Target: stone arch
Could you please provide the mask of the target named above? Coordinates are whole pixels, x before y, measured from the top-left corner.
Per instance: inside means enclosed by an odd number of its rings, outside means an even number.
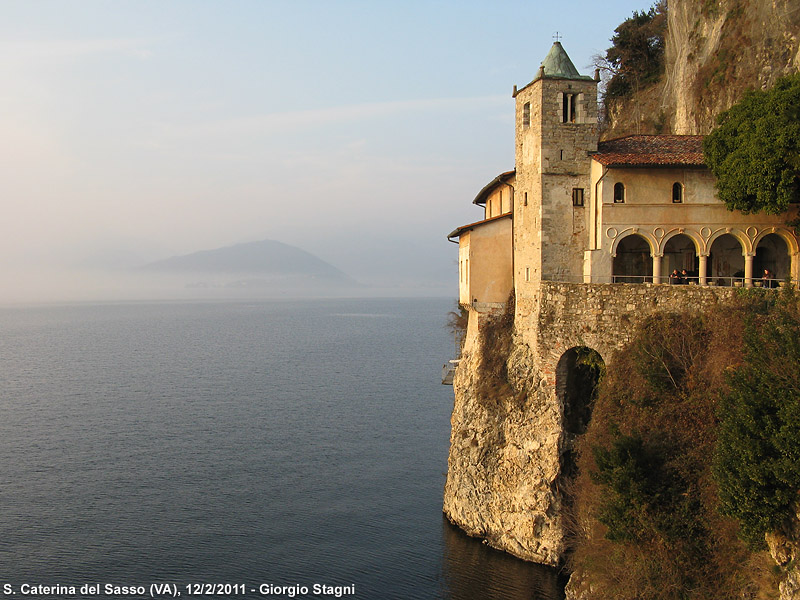
[[[575,442],[577,437],[585,433],[590,421],[598,386],[605,370],[605,364],[599,352],[586,346],[573,346],[565,351],[558,360],[555,373],[555,387],[558,404],[562,417],[563,442],[560,453],[561,477],[569,479],[577,475],[577,467],[575,451]]]
[[[745,260],[744,256],[747,252],[748,243],[745,236],[740,237],[732,232],[723,231],[709,239],[708,245],[709,251],[709,280],[718,285],[731,285],[736,281],[743,281],[745,270]]]
[[[706,251],[710,253],[712,246],[716,240],[725,235],[729,235],[737,239],[743,249],[743,255],[748,252],[752,252],[752,245],[747,235],[743,232],[737,229],[722,228],[713,232],[706,241]]]
[[[786,244],[789,254],[795,254],[800,251],[800,247],[796,236],[792,234],[789,230],[779,227],[770,227],[764,229],[757,235],[753,241],[753,247],[757,248],[758,244],[766,237],[770,235],[775,235],[781,238]]]
[[[754,240],[755,253],[753,274],[756,281],[760,279],[769,279],[761,283],[770,287],[777,286],[775,280],[786,280],[791,274],[792,249],[786,238],[778,233],[768,230]],[[765,270],[769,270],[769,275],[765,274]]]
[[[656,246],[655,242],[643,233],[631,230],[629,234],[619,237],[615,240],[612,254],[613,258],[612,267],[613,283],[642,283],[652,279],[653,271],[652,255]]]
[[[597,386],[602,375],[605,363],[597,350],[584,346],[573,346],[565,351],[558,360],[556,367],[556,393],[563,416],[563,429],[567,434],[579,435],[584,433],[589,423]]]
[[[702,239],[697,232],[683,229],[675,229],[666,233],[659,244],[659,252],[664,253],[667,243],[674,238],[682,235],[687,237],[693,244],[697,255],[701,255],[704,245]]]
[[[655,238],[645,231],[640,230],[637,228],[627,228],[615,236],[612,242],[611,252],[612,256],[616,256],[618,247],[623,240],[634,235],[641,237],[648,243],[650,249],[651,255],[655,252],[658,247],[658,243]]]
[[[676,230],[666,236],[662,241],[661,253],[663,257],[662,272],[669,276],[675,269],[679,274],[685,269],[690,277],[697,277],[699,269],[699,260],[701,244],[691,233],[681,230]]]

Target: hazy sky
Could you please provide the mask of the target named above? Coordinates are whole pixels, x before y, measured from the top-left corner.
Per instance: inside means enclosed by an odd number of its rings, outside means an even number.
[[[0,240],[2,289],[45,289],[34,285],[80,268],[127,267],[178,254],[268,238],[303,247],[366,282],[390,276],[427,281],[451,275],[454,297],[456,247],[444,239],[449,230],[482,217],[471,201],[487,181],[513,166],[513,86],[529,83],[552,44],[555,31],[581,73],[592,75],[591,55],[605,50],[616,25],[648,4],[632,0],[551,2],[175,0],[171,1],[3,0],[0,4],[0,128],[0,182],[4,215]]]

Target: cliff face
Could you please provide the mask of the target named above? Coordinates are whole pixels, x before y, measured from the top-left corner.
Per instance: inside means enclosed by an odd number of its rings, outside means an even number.
[[[549,401],[540,375],[530,368],[534,362],[520,343],[511,340],[511,322],[499,325],[489,317],[473,313],[454,382],[455,400],[451,423],[451,442],[443,509],[448,518],[470,535],[484,539],[488,545],[527,560],[554,566],[558,564],[564,549],[560,500],[555,486],[559,475],[560,416],[557,405]]]
[[[769,89],[777,78],[800,71],[800,6],[796,0],[668,0],[668,30],[665,42],[665,73],[662,81],[624,101],[618,101],[608,107],[610,126],[603,137],[610,138],[633,133],[707,134],[714,126],[718,115],[740,99],[746,89]]]
[[[795,566],[800,555],[800,506],[795,512],[795,518],[788,521],[785,525],[785,530],[766,535],[766,539],[770,554],[778,566],[787,570],[787,574],[780,584],[780,593],[779,600],[800,600],[800,570]]]

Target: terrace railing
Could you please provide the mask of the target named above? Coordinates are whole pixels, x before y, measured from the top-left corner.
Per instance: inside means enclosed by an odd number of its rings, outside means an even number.
[[[699,276],[693,275],[683,276],[676,278],[666,275],[655,278],[651,275],[629,275],[595,276],[567,275],[558,274],[554,275],[545,275],[542,280],[551,282],[572,283],[618,284],[622,283],[627,284],[691,285],[701,285]],[[747,280],[741,276],[730,277],[714,276],[706,276],[704,286],[712,287],[716,286],[723,287],[747,287]],[[782,288],[789,283],[785,280],[774,278],[751,278],[752,287],[773,288]]]

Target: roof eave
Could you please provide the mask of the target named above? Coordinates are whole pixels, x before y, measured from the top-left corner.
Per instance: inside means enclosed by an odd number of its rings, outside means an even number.
[[[447,236],[447,238],[450,242],[455,237],[460,237],[465,232],[490,223],[506,218],[512,218],[513,214],[510,212],[466,225],[463,226],[456,229]]]
[[[476,205],[481,205],[485,204],[485,198],[492,189],[499,183],[506,183],[510,178],[516,174],[516,170],[512,170],[500,174],[482,188],[475,198],[472,203]]]
[[[571,77],[552,75],[545,74],[543,77],[538,76],[528,83],[520,88],[516,88],[516,93],[511,95],[514,97],[518,94],[532,85],[538,81],[545,79],[556,80],[583,81],[595,81],[591,76],[580,75],[576,77]]]
[[[708,166],[704,163],[671,163],[667,162],[663,163],[646,163],[612,162],[600,160],[596,157],[592,156],[593,159],[600,164],[608,168],[673,168],[696,169],[708,169]]]

